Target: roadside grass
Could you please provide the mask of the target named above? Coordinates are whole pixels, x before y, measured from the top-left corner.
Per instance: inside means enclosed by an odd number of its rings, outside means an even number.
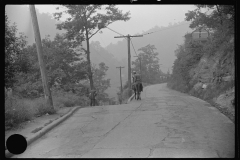
[[[9,97],[5,98],[5,130],[7,130],[16,127],[20,124],[25,121],[31,120],[32,119],[34,115],[34,111],[33,108],[32,108],[27,105],[25,105],[24,100],[19,99],[16,97]]]
[[[64,107],[82,106],[86,106],[88,101],[88,97],[80,97],[72,93],[52,93],[53,104],[54,106],[54,110],[51,109],[47,106],[46,106],[44,97],[41,97],[33,99],[24,99],[19,97],[15,95],[7,96],[5,94],[5,130],[7,130],[19,127],[20,124],[26,121],[28,121],[46,114],[50,114],[48,115],[54,114],[60,109]]]

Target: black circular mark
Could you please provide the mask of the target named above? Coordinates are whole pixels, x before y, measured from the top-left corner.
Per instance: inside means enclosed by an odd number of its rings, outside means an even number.
[[[19,134],[14,134],[12,135],[8,138],[6,142],[6,146],[9,152],[13,154],[20,154],[24,152],[26,150],[27,146],[27,142],[24,136],[23,136]]]

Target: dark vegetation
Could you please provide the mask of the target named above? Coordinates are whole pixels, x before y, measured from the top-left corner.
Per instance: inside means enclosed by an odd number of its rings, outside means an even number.
[[[209,102],[224,112],[230,119],[234,121],[234,104],[226,106],[218,101],[220,95],[224,94],[228,96],[226,93],[230,90],[234,90],[235,84],[234,86],[235,72],[234,65],[235,63],[234,58],[235,54],[234,49],[234,21],[235,13],[234,6],[230,5],[196,5],[197,8],[193,11],[186,12],[186,20],[191,21],[190,28],[195,29],[202,27],[209,31],[210,35],[206,41],[193,41],[191,33],[186,33],[184,43],[178,47],[178,48],[175,52],[177,58],[174,62],[173,71],[170,81],[168,83],[168,87],[200,98]],[[235,99],[233,94],[231,101]],[[204,8],[208,12],[203,12]],[[204,83],[206,87],[203,87]]]
[[[102,20],[102,24],[106,26],[116,21],[121,20],[127,21],[129,13],[124,14],[113,5],[110,5],[103,9],[101,5],[64,5],[68,9],[67,13],[73,18],[67,19],[65,23],[58,24],[57,29],[62,29],[68,32],[56,35],[53,41],[47,36],[42,39],[43,57],[47,72],[48,82],[53,99],[54,110],[49,109],[46,105],[42,83],[41,75],[37,55],[36,44],[27,45],[26,38],[22,32],[18,37],[16,24],[11,25],[5,12],[5,129],[10,129],[15,127],[25,121],[31,120],[35,117],[45,114],[54,114],[59,109],[63,107],[82,106],[89,106],[89,101],[88,97],[90,88],[95,88],[98,94],[97,99],[99,105],[116,104],[115,100],[107,95],[104,91],[110,87],[110,79],[106,79],[106,74],[108,67],[103,62],[96,66],[90,62],[89,39],[98,31],[97,20]],[[87,39],[87,49],[81,46],[83,41]],[[102,9],[108,12],[105,14],[95,13]],[[61,17],[62,13],[55,13],[56,20]]]

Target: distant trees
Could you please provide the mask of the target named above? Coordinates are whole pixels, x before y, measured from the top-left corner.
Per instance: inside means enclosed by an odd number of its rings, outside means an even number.
[[[90,81],[90,86],[92,90],[94,86],[91,68],[90,54],[89,43],[89,39],[93,36],[102,28],[114,22],[119,20],[123,20],[126,21],[130,19],[129,15],[131,14],[128,12],[124,14],[113,5],[108,5],[104,7],[105,6],[99,5],[63,5],[67,10],[63,13],[67,13],[70,17],[65,22],[58,24],[57,23],[57,28],[61,30],[63,30],[61,29],[67,30],[66,38],[74,42],[75,46],[80,46],[82,42],[82,41],[86,40],[87,45],[87,49],[83,49],[85,52],[87,56],[88,68],[88,77]],[[59,20],[62,16],[63,12],[54,13],[55,19]],[[104,14],[99,12],[101,11],[105,11],[106,13]],[[100,25],[99,21],[101,21]]]
[[[139,49],[138,50],[142,52],[137,55],[140,57],[141,57],[141,69],[142,81],[146,83],[158,83],[160,79],[160,76],[162,72],[160,70],[159,62],[158,53],[154,51],[156,50],[156,49],[154,45],[150,45],[150,44],[146,46]],[[134,66],[133,70],[138,71],[136,72],[140,73],[139,58],[132,62],[132,63]]]

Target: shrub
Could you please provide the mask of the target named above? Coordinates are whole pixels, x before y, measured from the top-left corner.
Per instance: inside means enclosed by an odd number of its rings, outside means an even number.
[[[6,97],[5,100],[5,128],[6,130],[17,126],[21,123],[25,121],[31,120],[33,116],[32,111],[32,110],[27,107],[29,106],[25,106],[24,101],[21,99],[16,98],[18,97]]]
[[[80,106],[86,106],[89,100],[86,96],[76,96],[78,95],[71,93],[73,92],[65,92],[61,90],[56,90],[52,93],[53,97],[53,101],[54,105],[56,108],[60,108],[66,106],[64,107]]]
[[[48,113],[49,114],[55,114],[56,112],[56,110],[51,108],[50,107],[46,105],[46,102],[44,98],[37,98],[39,99],[35,101],[36,103],[35,102],[36,107],[35,114],[37,116],[41,116]]]

